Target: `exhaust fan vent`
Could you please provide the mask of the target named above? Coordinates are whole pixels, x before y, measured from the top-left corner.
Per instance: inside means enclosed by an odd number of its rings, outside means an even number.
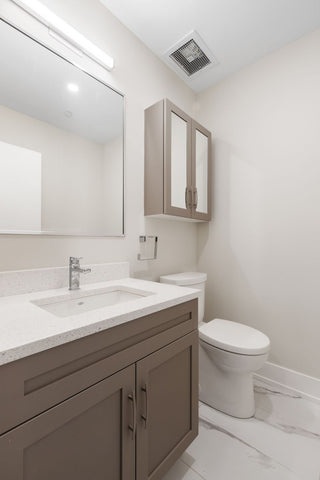
[[[203,74],[208,69],[218,64],[216,59],[211,51],[199,34],[194,30],[186,35],[168,49],[163,55],[164,60],[182,79],[188,83],[196,77]]]
[[[199,46],[193,38],[192,38],[176,50],[170,54],[170,58],[174,60],[184,71],[188,76],[190,76],[199,71],[208,65],[212,63],[208,57]]]

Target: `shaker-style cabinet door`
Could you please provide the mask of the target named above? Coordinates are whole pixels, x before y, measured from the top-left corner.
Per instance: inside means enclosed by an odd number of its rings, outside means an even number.
[[[0,478],[4,480],[134,480],[135,460],[135,367],[130,366],[56,406],[0,437]]]
[[[167,214],[186,217],[191,217],[192,205],[191,174],[191,126],[192,122],[190,117],[168,100],[164,100],[164,107],[165,113],[164,118],[165,122],[164,143],[164,156],[165,160],[164,165],[164,213]]]
[[[198,332],[196,331],[187,335],[152,354],[137,363],[137,409],[138,413],[137,436],[137,480],[160,480],[170,467],[179,457],[197,435],[198,431]]]
[[[192,184],[193,188],[192,193],[192,218],[200,220],[211,220],[211,133],[198,123],[192,119]]]

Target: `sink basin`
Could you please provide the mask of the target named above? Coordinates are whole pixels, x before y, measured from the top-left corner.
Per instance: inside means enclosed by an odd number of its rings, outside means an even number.
[[[152,292],[148,292],[141,290],[119,286],[108,287],[110,288],[71,292],[69,294],[41,299],[32,301],[32,303],[45,310],[59,317],[65,317],[75,315],[105,307],[134,301],[153,294]]]

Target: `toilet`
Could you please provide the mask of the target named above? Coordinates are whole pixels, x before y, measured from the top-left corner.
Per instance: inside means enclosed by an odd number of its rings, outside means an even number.
[[[261,368],[267,359],[270,349],[270,340],[265,334],[253,328],[240,323],[217,318],[207,323],[203,323],[204,315],[205,285],[207,278],[206,273],[194,272],[184,272],[160,277],[160,282],[190,287],[200,290],[198,305],[199,337],[200,346],[199,351],[199,397],[201,401],[222,412],[237,418],[251,418],[255,412],[255,408],[252,373]]]

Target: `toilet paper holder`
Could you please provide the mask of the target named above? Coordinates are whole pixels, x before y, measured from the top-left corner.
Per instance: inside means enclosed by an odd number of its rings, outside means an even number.
[[[146,244],[147,242],[152,240],[154,244],[153,249],[153,256],[148,257],[143,255],[140,251],[137,256],[138,260],[142,261],[147,260],[153,260],[157,259],[158,240],[158,236],[146,235],[143,235],[139,236],[139,243],[142,244]]]

